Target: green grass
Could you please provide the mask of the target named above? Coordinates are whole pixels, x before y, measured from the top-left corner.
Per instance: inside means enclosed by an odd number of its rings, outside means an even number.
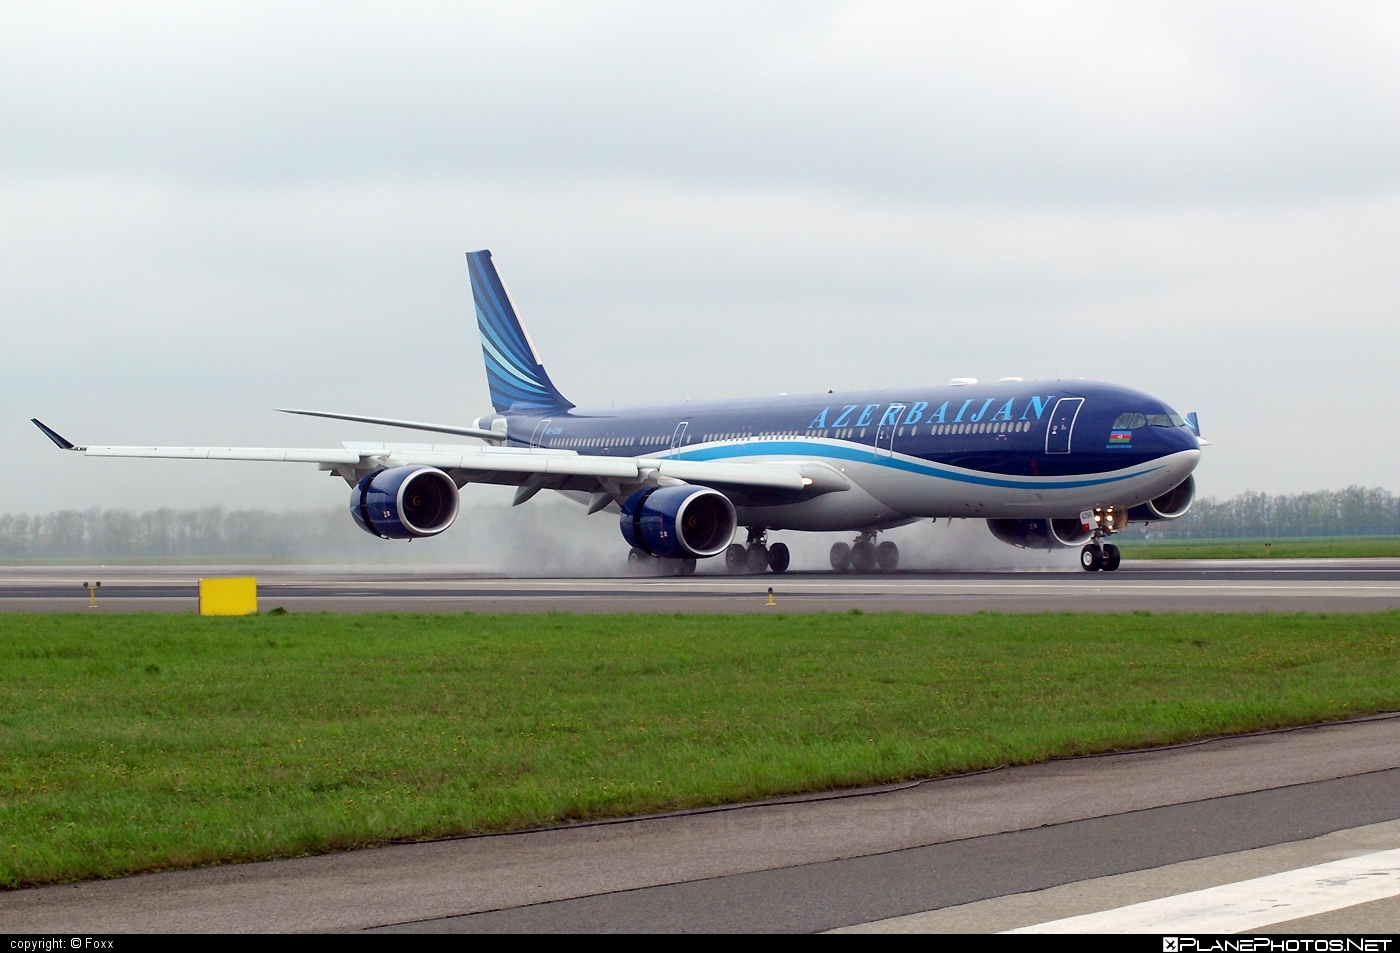
[[[225,861],[287,856],[447,834],[501,830],[939,774],[1400,708],[1400,613],[1356,615],[996,615],[608,616],[291,615],[261,617],[2,615],[0,626],[0,883],[9,887]]]
[[[1124,559],[1287,558],[1355,558],[1400,557],[1400,537],[1333,537],[1329,538],[1284,538],[1268,540],[1262,539],[1176,539],[1141,541],[1116,541]]]

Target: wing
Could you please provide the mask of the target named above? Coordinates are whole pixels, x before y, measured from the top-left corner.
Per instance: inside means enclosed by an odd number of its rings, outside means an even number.
[[[683,461],[663,458],[579,455],[575,451],[462,445],[425,445],[347,442],[342,448],[174,447],[76,445],[34,418],[33,422],[60,448],[99,457],[258,461],[314,463],[343,477],[352,484],[374,470],[407,465],[427,465],[446,471],[459,482],[490,482],[558,489],[607,489],[606,480],[618,485],[647,482],[657,478],[707,485],[766,488],[815,494],[850,489],[845,477],[825,463],[797,461],[763,464]]]

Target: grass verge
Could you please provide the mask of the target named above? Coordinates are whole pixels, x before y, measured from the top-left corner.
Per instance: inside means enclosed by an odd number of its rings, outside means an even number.
[[[1271,540],[1257,539],[1189,539],[1142,541],[1117,541],[1124,559],[1291,558],[1355,558],[1400,557],[1400,537],[1346,537],[1340,538],[1284,538]]]
[[[455,833],[491,831],[932,775],[1400,708],[1400,613],[1350,615],[997,615],[609,616],[290,615],[261,617],[0,615],[0,884],[11,887],[172,867],[293,855]]]

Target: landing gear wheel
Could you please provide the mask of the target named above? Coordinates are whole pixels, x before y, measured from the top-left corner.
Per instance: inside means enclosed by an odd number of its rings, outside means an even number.
[[[725,554],[725,562],[728,573],[739,574],[747,571],[747,551],[743,545],[735,543],[727,547]]]
[[[645,575],[651,570],[652,557],[641,549],[634,547],[628,552],[628,569],[634,575]]]
[[[848,543],[838,542],[832,545],[830,552],[830,562],[833,570],[840,572],[845,572],[849,570],[851,564],[852,548]]]
[[[1105,544],[1103,547],[1103,571],[1110,572],[1116,571],[1119,567],[1121,562],[1121,553],[1118,547],[1113,544]]]
[[[695,573],[697,565],[697,560],[693,557],[687,557],[676,560],[676,574],[683,576],[689,576]]]
[[[747,571],[752,574],[760,574],[767,570],[769,563],[769,557],[768,550],[762,544],[753,544],[748,547],[746,554]]]
[[[851,557],[851,564],[853,569],[858,572],[865,573],[872,571],[876,565],[876,547],[864,538],[856,542],[852,548]]]
[[[776,543],[768,548],[768,564],[774,573],[784,573],[790,565],[790,553],[788,547],[782,543]]]
[[[1088,572],[1099,571],[1103,566],[1103,553],[1098,546],[1090,544],[1083,547],[1081,551],[1080,560],[1081,567]]]
[[[897,545],[893,542],[888,540],[878,544],[876,548],[876,560],[880,571],[892,571],[897,567],[899,559],[899,553]]]

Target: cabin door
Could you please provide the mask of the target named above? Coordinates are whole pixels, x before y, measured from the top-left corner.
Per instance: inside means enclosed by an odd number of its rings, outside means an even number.
[[[898,426],[899,417],[904,413],[906,405],[901,403],[892,403],[885,410],[881,419],[881,423],[877,431],[875,444],[877,455],[886,456],[892,456],[894,439]],[[891,419],[894,423],[885,423]]]
[[[544,419],[539,422],[533,431],[530,443],[531,447],[542,447],[546,429],[551,422],[551,419]]]
[[[1068,454],[1071,450],[1071,440],[1074,423],[1084,402],[1084,398],[1074,397],[1066,397],[1057,401],[1052,411],[1046,438],[1046,454]]]
[[[686,431],[688,426],[688,421],[681,421],[675,429],[673,436],[671,446],[672,451],[678,450],[683,446]]]

